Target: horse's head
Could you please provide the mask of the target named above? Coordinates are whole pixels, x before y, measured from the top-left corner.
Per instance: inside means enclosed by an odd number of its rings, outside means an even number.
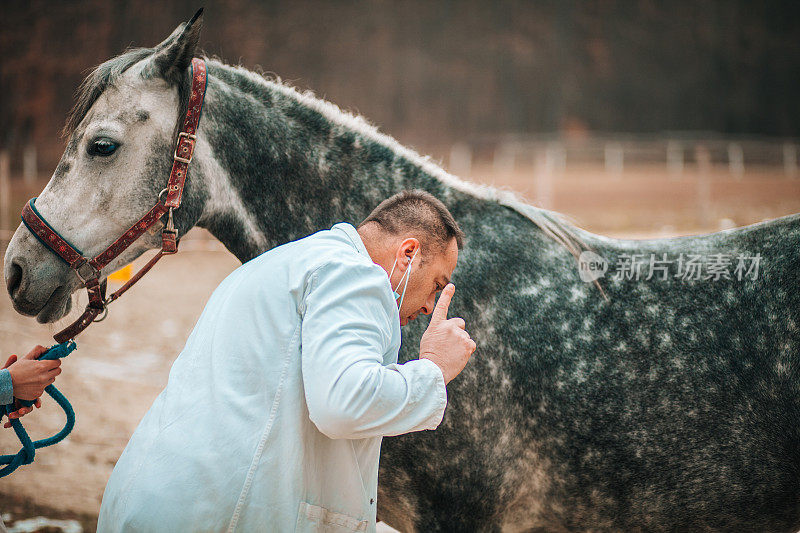
[[[185,105],[190,65],[200,33],[201,20],[199,12],[190,22],[182,24],[163,42],[153,49],[133,49],[98,66],[84,81],[64,129],[69,142],[49,182],[35,202],[35,207],[53,228],[87,257],[95,256],[113,242],[155,204],[170,172],[176,125]],[[71,307],[71,294],[82,285],[81,279],[63,261],[36,239],[24,225],[19,226],[7,248],[4,269],[7,287],[15,308],[20,313],[36,317],[42,323],[55,321],[67,314]],[[103,276],[130,262],[148,249],[161,246],[159,231],[144,235],[102,271]],[[182,212],[182,230],[195,224]]]

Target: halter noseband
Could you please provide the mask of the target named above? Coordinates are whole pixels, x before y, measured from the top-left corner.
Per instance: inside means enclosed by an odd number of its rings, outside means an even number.
[[[186,177],[195,147],[197,127],[201,116],[206,87],[206,65],[203,59],[193,58],[191,66],[192,83],[188,106],[182,128],[178,135],[172,167],[167,186],[159,195],[156,205],[100,254],[90,259],[86,257],[45,221],[34,205],[36,198],[31,199],[22,209],[22,221],[31,232],[48,248],[74,270],[88,291],[89,303],[81,316],[68,327],[54,335],[55,341],[62,343],[75,337],[93,322],[101,320],[106,317],[96,318],[107,311],[107,305],[118,298],[150,270],[162,256],[176,253],[178,244],[177,233],[173,221],[173,210],[180,207]],[[169,216],[162,232],[162,249],[126,283],[106,299],[106,280],[100,281],[101,270],[117,257],[144,233],[156,224],[165,213]]]

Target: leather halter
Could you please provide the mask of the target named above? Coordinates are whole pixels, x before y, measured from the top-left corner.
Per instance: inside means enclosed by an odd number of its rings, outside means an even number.
[[[197,127],[201,116],[206,87],[206,65],[204,59],[192,58],[192,84],[188,107],[182,128],[178,135],[173,159],[173,163],[167,186],[159,195],[156,205],[100,254],[90,259],[86,257],[45,221],[34,205],[36,198],[31,199],[22,209],[22,221],[37,238],[75,271],[88,291],[89,302],[83,314],[71,325],[54,335],[55,340],[60,343],[74,338],[94,321],[99,321],[106,317],[96,318],[107,311],[107,305],[117,299],[148,272],[162,256],[177,253],[178,234],[173,222],[173,210],[180,207],[186,177],[195,147]],[[158,253],[123,286],[106,298],[106,280],[101,281],[101,270],[116,258],[143,234],[155,225],[166,213],[168,217],[162,233],[162,246]]]

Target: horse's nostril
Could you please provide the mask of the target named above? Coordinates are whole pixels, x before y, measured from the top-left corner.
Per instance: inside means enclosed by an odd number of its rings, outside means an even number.
[[[14,293],[21,283],[23,275],[23,270],[21,266],[16,262],[12,262],[10,270],[6,279],[7,290],[9,294],[13,299]]]

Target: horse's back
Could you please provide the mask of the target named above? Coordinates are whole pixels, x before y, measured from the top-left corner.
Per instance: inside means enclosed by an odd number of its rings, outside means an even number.
[[[612,265],[631,254],[696,255],[708,262],[713,254],[760,254],[760,269],[756,277],[684,280],[674,262],[649,279],[617,279],[609,272],[600,282],[609,299],[605,300],[594,285],[580,280],[573,258],[537,233],[515,227],[512,239],[486,229],[513,223],[514,214],[492,214],[503,222],[476,224],[457,273],[458,290],[451,309],[464,318],[479,347],[466,369],[448,388],[450,403],[442,426],[431,434],[414,434],[384,441],[381,482],[388,498],[414,490],[416,524],[434,524],[443,529],[684,529],[796,530],[799,526],[800,413],[796,286],[800,227],[795,216],[757,227],[700,237],[636,242],[584,237]],[[415,345],[422,327],[409,331],[403,346]],[[414,357],[413,350],[403,351],[406,358]]]

